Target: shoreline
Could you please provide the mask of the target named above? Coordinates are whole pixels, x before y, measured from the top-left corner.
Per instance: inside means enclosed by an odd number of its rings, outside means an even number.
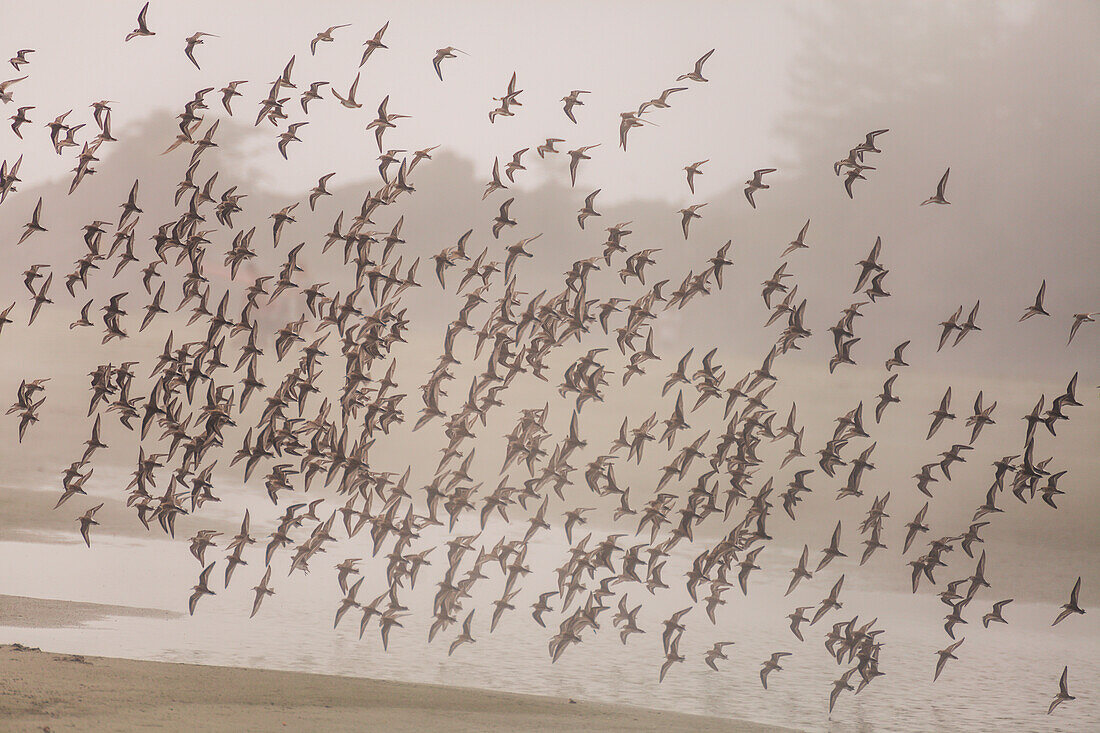
[[[52,599],[0,593],[0,626],[19,628],[78,628],[106,617],[128,617],[168,619],[182,616],[180,612],[164,609]]]
[[[112,731],[137,729],[192,730],[199,719],[206,730],[442,731],[731,731],[762,733],[787,729],[747,722],[600,703],[477,689],[294,672],[96,657],[46,651],[14,645],[0,645],[0,729],[6,731]]]

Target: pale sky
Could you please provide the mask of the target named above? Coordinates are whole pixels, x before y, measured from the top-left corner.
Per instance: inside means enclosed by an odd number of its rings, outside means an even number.
[[[220,88],[233,79],[249,80],[233,107],[251,124],[258,104],[293,53],[297,57],[292,77],[302,93],[311,81],[328,81],[345,94],[355,75],[363,42],[388,20],[385,44],[365,65],[357,96],[363,109],[338,109],[327,86],[307,119],[294,98],[288,106],[292,120],[309,119],[300,137],[311,142],[308,155],[300,148],[287,165],[275,153],[273,129],[263,123],[273,142],[259,161],[274,187],[290,190],[297,183],[315,180],[320,168],[364,168],[363,178],[375,170],[377,153],[372,134],[363,130],[384,95],[390,95],[390,111],[412,115],[386,138],[396,146],[410,148],[438,144],[479,162],[487,178],[493,155],[508,159],[515,150],[540,144],[546,136],[566,138],[565,148],[601,143],[581,180],[598,181],[614,168],[622,181],[606,191],[608,200],[640,195],[685,198],[677,181],[688,162],[711,158],[705,186],[717,191],[789,153],[771,129],[787,108],[786,80],[797,36],[794,20],[806,3],[697,3],[671,14],[665,4],[649,2],[555,3],[551,5],[500,2],[367,4],[274,2],[201,2],[151,4],[147,24],[158,35],[121,41],[135,25],[140,2],[14,4],[5,10],[0,49],[34,48],[31,78],[16,88],[18,103],[38,106],[30,114],[38,127],[70,107],[82,120],[92,100],[114,99],[113,126],[121,131],[156,107],[178,111],[199,87]],[[672,86],[708,50],[720,47],[703,68],[710,84],[685,83],[689,90],[672,96],[673,108],[650,115],[660,128],[632,130],[629,155],[617,149],[619,112],[630,111]],[[493,97],[502,95],[514,70],[523,91],[515,117],[488,122]],[[64,163],[45,155],[27,158],[25,181],[68,171]],[[197,30],[217,34],[195,50],[202,70],[195,69],[183,55],[184,38]],[[560,99],[574,89],[590,90],[574,124],[565,119]],[[444,83],[436,79],[431,62],[437,47],[454,46],[471,54],[444,61]],[[313,58],[307,45],[318,31],[343,22],[352,26],[334,31],[335,43],[320,43]],[[38,19],[54,12],[62,19],[48,25]],[[521,189],[539,182],[537,173],[520,184]]]

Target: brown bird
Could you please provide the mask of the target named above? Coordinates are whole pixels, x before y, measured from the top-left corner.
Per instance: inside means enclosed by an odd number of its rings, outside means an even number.
[[[198,601],[205,595],[214,595],[214,593],[209,587],[209,576],[216,563],[212,562],[204,568],[199,577],[199,581],[197,585],[193,586],[193,592],[189,599],[188,605],[189,609],[189,614],[193,616]]]
[[[1077,699],[1069,694],[1067,678],[1068,676],[1068,665],[1063,670],[1059,683],[1059,691],[1051,703],[1048,709],[1048,715],[1052,714],[1055,708],[1063,702]]]
[[[433,61],[433,66],[440,81],[443,81],[441,66],[441,62],[446,59],[457,58],[456,53],[467,55],[464,51],[451,46],[437,49]]]
[[[137,20],[138,22],[138,27],[132,31],[125,37],[124,41],[127,42],[135,37],[142,36],[150,36],[155,35],[155,32],[149,30],[146,19],[147,12],[149,7],[149,2],[146,2],[139,13]]]
[[[1072,614],[1086,614],[1079,604],[1079,595],[1081,583],[1081,577],[1079,577],[1071,591],[1069,602],[1062,605],[1062,610],[1051,625],[1056,625]]]
[[[197,61],[194,56],[194,50],[197,45],[201,45],[205,42],[201,39],[204,37],[217,37],[216,35],[203,32],[197,32],[186,39],[185,54],[190,61],[194,64],[197,69],[201,69]]]
[[[101,509],[105,504],[101,503],[86,511],[82,516],[77,519],[80,525],[80,532],[87,546],[90,547],[90,540],[89,533],[91,526],[100,524],[93,518],[97,511]]]
[[[714,53],[715,49],[711,49],[695,62],[693,71],[677,77],[677,81],[688,80],[699,82],[705,82],[710,81],[702,76],[702,69],[703,65],[710,57]]]
[[[571,185],[575,186],[577,170],[580,161],[592,159],[585,153],[589,150],[599,147],[600,143],[594,145],[584,146],[575,150],[567,151],[570,158],[570,163],[569,167],[571,179]]]
[[[686,241],[688,239],[689,227],[691,220],[701,218],[701,215],[697,214],[697,210],[708,204],[705,203],[692,205],[679,211],[682,217],[682,230]]]
[[[311,55],[315,55],[317,44],[320,42],[334,42],[333,32],[338,29],[351,26],[348,24],[341,24],[339,25],[332,26],[325,30],[320,32],[311,40],[310,45]]]

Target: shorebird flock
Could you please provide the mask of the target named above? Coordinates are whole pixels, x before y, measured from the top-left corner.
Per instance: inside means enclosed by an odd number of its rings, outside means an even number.
[[[132,481],[117,497],[144,527],[174,537],[178,519],[201,523],[204,506],[217,501],[215,476],[235,472],[248,495],[281,507],[282,517],[271,527],[256,528],[246,509],[236,536],[201,528],[187,541],[200,569],[187,603],[191,614],[202,613],[202,599],[228,587],[238,566],[260,567],[251,616],[276,601],[275,560],[289,556],[284,583],[309,570],[332,572],[336,627],[351,611],[359,614],[359,636],[376,628],[384,645],[410,612],[402,598],[431,565],[439,570],[428,641],[446,637],[450,655],[495,629],[505,615],[526,613],[547,632],[550,662],[602,629],[605,611],[625,645],[648,631],[661,635],[663,661],[654,645],[654,674],[662,680],[686,660],[679,643],[688,629],[713,626],[727,591],[747,594],[772,542],[767,522],[796,521],[803,494],[831,491],[852,510],[817,554],[806,543],[786,589],[821,582],[822,601],[790,610],[791,650],[818,637],[842,670],[827,694],[830,712],[845,693],[858,694],[878,677],[888,629],[841,614],[846,577],[828,575],[830,562],[860,550],[860,565],[880,551],[891,491],[865,499],[862,484],[874,469],[874,428],[888,417],[910,340],[894,348],[870,424],[861,401],[836,419],[832,438],[819,448],[805,447],[796,408],[769,404],[784,356],[812,336],[788,260],[811,245],[806,220],[761,291],[768,322],[784,326],[758,367],[735,379],[706,344],[664,358],[654,352],[654,331],[662,314],[716,294],[733,267],[732,240],[718,247],[701,271],[646,284],[662,250],[630,248],[630,221],[609,226],[600,253],[575,261],[556,292],[525,293],[523,260],[538,257],[539,233],[498,245],[518,222],[509,196],[486,226],[461,232],[439,252],[422,251],[402,240],[401,202],[415,194],[415,173],[438,145],[408,153],[385,145],[404,115],[391,112],[387,95],[366,127],[378,149],[380,182],[356,211],[340,211],[325,239],[284,245],[300,216],[314,216],[336,171],[322,176],[307,197],[274,212],[248,212],[244,184],[215,188],[220,171],[204,168],[204,153],[217,145],[218,124],[250,104],[249,122],[279,130],[272,143],[284,158],[308,142],[307,119],[321,105],[359,110],[359,71],[346,88],[297,78],[293,55],[255,100],[240,91],[259,80],[232,80],[223,89],[200,88],[178,116],[178,133],[165,152],[188,151],[168,221],[144,222],[140,180],[135,180],[118,216],[83,226],[84,253],[57,291],[54,264],[35,264],[22,275],[26,292],[0,311],[0,328],[22,318],[29,326],[58,297],[78,303],[90,280],[119,279],[129,266],[141,270],[141,286],[83,305],[71,328],[103,328],[104,360],[90,373],[89,439],[63,474],[55,510],[69,512],[90,548],[103,504],[80,506],[97,457],[108,450],[105,422],[119,423],[136,455]],[[1011,622],[1011,602],[992,593],[980,533],[1010,501],[1056,507],[1064,474],[1040,446],[1079,406],[1074,373],[1062,394],[1038,397],[1017,443],[992,467],[989,490],[968,526],[932,533],[925,519],[934,491],[994,421],[997,404],[978,393],[971,410],[959,410],[949,387],[929,416],[928,441],[950,421],[963,421],[971,434],[922,467],[911,488],[929,499],[906,527],[899,568],[911,567],[912,588],[944,582],[946,648],[928,651],[929,681],[966,651],[955,627],[976,617],[984,627]],[[89,122],[19,104],[19,83],[34,72],[33,48],[9,59],[19,76],[0,83],[0,101],[17,106],[10,128],[29,146],[51,145],[60,157],[77,153],[69,194],[87,180],[112,137],[110,101],[92,103]],[[414,392],[397,357],[417,318],[401,302],[412,288],[438,288],[458,301],[434,367]],[[676,365],[660,388],[661,411],[624,417],[612,443],[588,446],[582,409],[599,410],[609,389],[629,390],[663,358]],[[853,302],[830,330],[835,348],[828,372],[851,365],[861,309],[890,296],[881,237],[855,266]],[[711,50],[655,97],[620,115],[619,146],[626,151],[629,133],[703,84]],[[64,201],[24,201],[16,194],[22,155],[0,165],[0,203],[30,211],[18,246],[33,247],[50,232],[50,212]],[[168,334],[159,353],[115,364],[108,349],[169,313],[191,311],[186,327]],[[833,166],[849,198],[864,185],[887,129],[874,129]],[[410,476],[432,469],[428,453],[413,466],[393,466],[372,447],[381,438],[408,436],[442,452],[429,481],[418,487]],[[11,408],[21,440],[35,435],[50,385],[45,375],[23,379]],[[519,407],[499,469],[474,458],[490,412]],[[351,538],[386,566],[377,597],[361,597],[363,557],[349,557],[334,565],[318,555]],[[562,534],[569,547],[554,578],[533,578],[526,559],[533,538]],[[482,198],[500,197],[533,160],[527,147],[494,162]],[[646,596],[685,592],[685,605],[655,629],[640,629],[637,616]],[[567,154],[572,187],[579,168],[600,146],[551,137],[535,147],[539,158]],[[1051,314],[1044,305],[1046,281],[1019,316],[1066,322],[1069,345],[1097,313]],[[941,322],[940,350],[981,331],[977,302],[964,320],[961,305]],[[554,405],[524,407],[507,401],[516,380],[558,384]],[[641,464],[649,443],[664,464],[646,485],[626,486],[616,478],[615,465]],[[485,109],[492,125],[517,114],[523,92],[515,74]],[[237,276],[262,248],[286,253],[283,265],[250,281]],[[299,255],[335,262],[347,281],[311,283]],[[355,43],[356,29],[339,23],[317,33],[307,52],[317,56],[328,43]],[[132,31],[119,28],[119,43],[142,43],[159,32],[146,2]],[[1069,624],[1084,611],[1080,578],[1060,609],[1051,608],[1052,625]],[[198,31],[180,40],[182,63],[201,68],[202,46],[220,35]],[[265,332],[257,315],[277,300],[291,303],[294,320]],[[743,193],[752,210],[767,193],[772,167],[749,173]],[[440,84],[466,53],[448,45],[428,59]],[[548,361],[604,334],[619,348],[592,347],[558,372]],[[474,585],[502,579],[504,591],[488,608],[470,608]],[[780,650],[757,663],[764,690],[796,651]],[[685,577],[661,577],[671,552],[688,548],[694,559]],[[598,189],[585,194],[576,219],[581,231],[601,215]],[[477,373],[464,397],[449,399],[445,389],[463,363]],[[364,40],[360,68],[386,50],[387,23]],[[203,270],[206,256],[222,257],[232,276],[222,292]],[[574,89],[562,98],[564,119],[575,124],[589,90]],[[614,533],[580,532],[598,506],[612,515]],[[1050,714],[1071,696],[1067,669],[1051,684]],[[717,642],[698,662],[718,671],[733,640]],[[787,448],[778,466],[767,468],[756,452],[770,442]],[[592,272],[617,269],[621,289],[589,286]],[[949,168],[924,203],[949,206]],[[685,241],[706,202],[679,210]],[[573,413],[564,435],[547,429],[551,410]],[[708,160],[683,167],[692,195]],[[341,374],[342,387],[331,392],[318,385],[322,372]],[[569,486],[591,494],[583,507],[566,500]],[[431,527],[447,532],[445,543],[420,539]],[[271,228],[233,224],[258,214]],[[474,243],[484,228],[493,238],[478,254]],[[281,369],[281,382],[267,385],[259,375]],[[760,480],[792,465],[792,478]],[[458,535],[473,520],[482,531]],[[521,612],[523,593],[537,599]]]

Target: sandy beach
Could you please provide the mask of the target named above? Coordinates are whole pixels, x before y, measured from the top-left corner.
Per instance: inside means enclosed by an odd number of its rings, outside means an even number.
[[[0,646],[0,731],[80,731],[195,730],[198,720],[205,731],[321,730],[332,731],[776,731],[782,729],[734,721],[555,698],[498,693],[480,690],[263,670],[137,661],[56,653],[12,645]]]

